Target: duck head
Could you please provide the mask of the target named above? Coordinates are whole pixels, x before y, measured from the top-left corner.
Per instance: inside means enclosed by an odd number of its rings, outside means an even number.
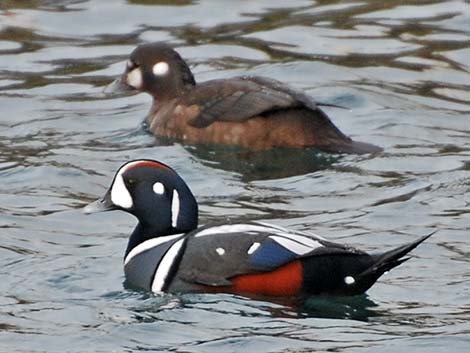
[[[144,238],[154,237],[187,232],[197,228],[198,220],[198,208],[197,203],[190,189],[180,176],[171,168],[164,164],[153,160],[134,160],[122,165],[115,175],[111,185],[104,197],[90,204],[83,209],[86,214],[98,212],[116,210],[122,210],[135,216],[139,222],[138,228]]]
[[[184,89],[195,85],[195,80],[187,64],[175,50],[165,43],[156,42],[140,45],[131,53],[127,61],[125,70],[121,77],[116,80],[105,88],[105,92],[112,92],[133,91],[146,92],[152,95],[156,99],[174,98]]]

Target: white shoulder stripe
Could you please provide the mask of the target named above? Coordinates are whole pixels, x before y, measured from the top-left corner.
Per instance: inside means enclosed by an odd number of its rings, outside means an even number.
[[[300,256],[308,253],[313,250],[311,247],[307,246],[304,245],[292,240],[288,239],[284,237],[276,236],[271,236],[268,238],[272,239],[285,248],[290,251]]]
[[[310,236],[306,234],[305,235],[294,232],[278,226],[272,226],[268,224],[256,222],[259,224],[239,224],[216,226],[207,228],[195,234],[196,238],[215,234],[238,233],[245,233],[256,232],[272,234],[270,237],[286,248],[296,253],[306,253],[322,246],[321,242],[314,238],[314,235]],[[290,249],[304,249],[297,251]]]
[[[288,233],[284,234],[276,234],[278,235],[291,240],[299,243],[302,245],[309,247],[313,249],[323,246],[321,243],[313,239],[306,236],[300,235],[293,233]]]
[[[273,233],[277,234],[281,231],[275,228],[261,225],[251,224],[227,224],[229,225],[216,226],[207,228],[195,234],[195,237],[201,237],[214,234],[235,233],[262,232],[267,233]]]
[[[320,240],[326,240],[325,238],[315,233],[311,232],[301,231],[297,231],[293,232],[283,227],[276,225],[269,224],[261,221],[256,221],[258,224],[278,229],[278,230],[283,232],[292,234],[293,233],[304,236],[311,239],[316,238]]]
[[[166,282],[167,277],[172,266],[185,240],[184,238],[174,243],[168,250],[162,259],[156,271],[152,285],[152,292],[157,293],[161,292]]]
[[[139,254],[154,247],[182,236],[184,234],[178,234],[174,235],[166,236],[155,238],[150,239],[141,243],[132,249],[125,258],[124,262],[124,266],[125,265],[133,258]]]

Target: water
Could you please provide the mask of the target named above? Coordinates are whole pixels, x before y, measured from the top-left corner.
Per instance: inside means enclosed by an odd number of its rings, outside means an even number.
[[[467,352],[470,341],[470,246],[469,237],[470,139],[470,7],[469,1],[358,1],[346,2],[324,1],[153,1],[149,0],[29,1],[1,0],[0,5],[0,269],[0,352],[235,352],[305,352],[320,351],[353,352]],[[123,285],[122,257],[127,237],[136,222],[131,216],[113,213],[84,217],[79,208],[104,193],[116,168],[129,158],[157,158],[175,167],[190,185],[200,202],[202,223],[226,217],[236,220],[259,219],[296,229],[314,231],[330,239],[347,242],[370,251],[392,247],[432,231],[439,231],[415,251],[413,259],[382,278],[364,297],[344,299],[312,298],[306,302],[257,300],[231,295],[155,295],[127,290]],[[198,81],[241,74],[261,74],[285,81],[304,89],[319,101],[341,105],[349,109],[326,108],[335,123],[353,138],[382,146],[385,152],[375,156],[331,156],[305,152],[279,151],[260,156],[237,150],[198,147],[154,139],[140,126],[151,102],[146,95],[104,96],[101,89],[123,70],[127,54],[140,42],[167,40],[188,60]]]

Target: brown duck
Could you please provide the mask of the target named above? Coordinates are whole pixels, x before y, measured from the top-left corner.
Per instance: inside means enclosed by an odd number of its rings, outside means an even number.
[[[269,78],[257,76],[242,76],[225,79],[211,80],[197,84],[187,64],[173,48],[163,43],[150,43],[138,46],[131,54],[123,75],[111,84],[106,91],[132,90],[149,93],[153,98],[153,104],[146,119],[149,129],[154,135],[178,139],[194,143],[236,145],[256,151],[278,147],[299,148],[313,147],[330,152],[351,153],[371,153],[381,151],[381,148],[371,144],[355,141],[342,133],[312,99],[304,93],[281,82]]]

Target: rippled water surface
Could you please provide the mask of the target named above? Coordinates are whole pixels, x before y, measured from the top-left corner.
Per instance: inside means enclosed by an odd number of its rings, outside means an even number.
[[[301,352],[324,351],[347,352],[467,352],[470,342],[470,204],[470,2],[462,0],[448,1],[234,1],[92,0],[86,1],[0,0],[0,289],[0,352],[238,352]],[[437,229],[437,234],[415,251],[413,259],[382,278],[365,296],[356,298],[312,298],[305,302],[256,300],[230,295],[150,295],[123,288],[122,257],[128,235],[136,222],[131,216],[115,213],[84,216],[80,208],[104,193],[117,167],[125,160],[142,157],[159,159],[175,167],[187,181],[200,201],[201,223],[225,217],[238,220],[259,219],[300,230],[309,230],[371,251],[391,247]],[[336,124],[355,139],[381,145],[385,152],[372,156],[331,156],[308,151],[301,153],[281,151],[257,155],[234,149],[193,146],[155,139],[140,125],[151,103],[148,95],[104,96],[101,89],[123,70],[127,55],[138,43],[168,40],[187,59],[198,81],[249,73],[269,76],[300,87],[320,101],[348,108],[325,108]]]

